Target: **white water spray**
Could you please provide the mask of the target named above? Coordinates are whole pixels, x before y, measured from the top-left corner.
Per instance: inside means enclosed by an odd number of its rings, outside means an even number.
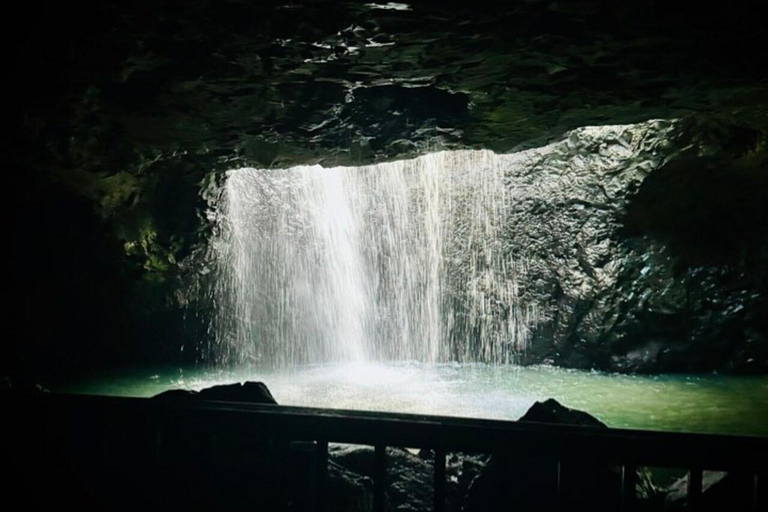
[[[245,168],[229,172],[219,205],[220,230],[213,242],[218,271],[217,286],[216,356],[223,361],[257,361],[283,367],[306,362],[388,360],[509,362],[525,346],[534,309],[519,305],[517,276],[522,267],[505,253],[502,241],[507,224],[508,188],[498,155],[488,151],[439,152],[412,159],[361,167],[300,167],[272,170]]]

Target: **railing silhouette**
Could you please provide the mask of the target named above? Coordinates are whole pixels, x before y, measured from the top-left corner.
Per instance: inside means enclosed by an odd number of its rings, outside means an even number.
[[[765,466],[768,453],[768,438],[643,431],[444,417],[223,402],[161,401],[146,399],[48,394],[16,400],[25,408],[45,417],[48,429],[56,429],[58,424],[81,425],[118,424],[153,431],[154,451],[162,450],[164,434],[193,425],[196,433],[237,443],[258,440],[314,442],[314,508],[323,511],[328,477],[329,442],[374,446],[373,508],[377,512],[385,510],[387,462],[386,447],[428,448],[434,451],[434,511],[445,511],[446,489],[446,454],[452,452],[513,454],[521,460],[530,457],[551,459],[558,467],[557,491],[560,492],[559,461],[584,461],[622,466],[620,511],[628,511],[635,507],[636,468],[645,466],[687,469],[689,475],[688,498],[689,511],[701,507],[703,470],[734,471],[750,479],[752,495],[747,497],[753,510],[765,510]]]

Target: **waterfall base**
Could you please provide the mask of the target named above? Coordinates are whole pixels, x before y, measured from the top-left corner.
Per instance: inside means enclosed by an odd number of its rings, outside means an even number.
[[[109,375],[76,384],[52,387],[55,391],[122,396],[152,396],[172,388],[201,389],[219,384],[252,380],[265,382],[279,404],[330,408],[386,411],[497,419],[518,419],[537,401],[552,397],[569,407],[586,411],[613,427],[734,434],[768,435],[768,376],[750,376],[701,375],[695,376],[669,375],[648,376],[611,374],[560,369],[546,366],[522,367],[463,364],[430,365],[417,363],[363,364],[348,363],[304,366],[289,372],[252,369],[209,371],[201,369],[149,369]]]

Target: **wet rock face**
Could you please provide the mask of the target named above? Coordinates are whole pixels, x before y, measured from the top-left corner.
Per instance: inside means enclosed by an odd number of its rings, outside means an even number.
[[[538,312],[523,360],[529,362],[547,361],[568,367],[647,372],[721,370],[758,373],[768,368],[765,339],[765,283],[767,168],[759,144],[742,145],[743,137],[718,125],[704,127],[689,120],[678,123],[651,123],[621,127],[574,130],[564,141],[520,155],[527,159],[524,170],[511,177],[512,211],[506,248],[525,267],[520,277],[522,303],[536,305]],[[699,139],[698,145],[689,145],[690,138]]]
[[[627,350],[625,355],[613,353],[613,364],[628,370],[664,371],[677,368],[688,371],[716,369],[744,372],[765,371],[768,358],[766,343],[768,303],[766,299],[766,257],[768,245],[768,162],[764,156],[730,157],[689,156],[671,162],[649,177],[632,200],[623,219],[627,264],[627,271],[618,291],[622,293],[611,304],[624,315],[617,322],[614,335],[608,341]]]

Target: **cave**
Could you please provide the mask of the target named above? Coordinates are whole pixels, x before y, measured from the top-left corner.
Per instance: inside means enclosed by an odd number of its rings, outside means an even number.
[[[3,400],[15,414],[4,448],[19,471],[10,482],[22,499],[42,507],[64,502],[101,510],[167,507],[282,510],[545,510],[550,508],[614,510],[758,509],[766,499],[765,470],[756,463],[768,442],[768,36],[749,2],[718,5],[656,1],[456,0],[404,2],[194,0],[151,3],[107,1],[45,7],[20,6],[24,32],[10,40],[8,172],[12,193],[9,329],[0,366]],[[138,485],[135,470],[148,464],[154,483],[128,500],[119,498]],[[251,431],[225,415],[227,401],[245,418],[259,417]],[[104,460],[123,460],[125,468],[106,478]],[[58,498],[31,492],[37,481],[56,489]],[[302,489],[293,494],[267,492],[285,486]],[[242,445],[256,454],[260,464],[241,454]],[[400,421],[415,433],[394,435]],[[526,462],[517,468],[510,453],[516,450]],[[392,470],[384,487],[384,459]],[[246,491],[246,478],[260,483]]]

